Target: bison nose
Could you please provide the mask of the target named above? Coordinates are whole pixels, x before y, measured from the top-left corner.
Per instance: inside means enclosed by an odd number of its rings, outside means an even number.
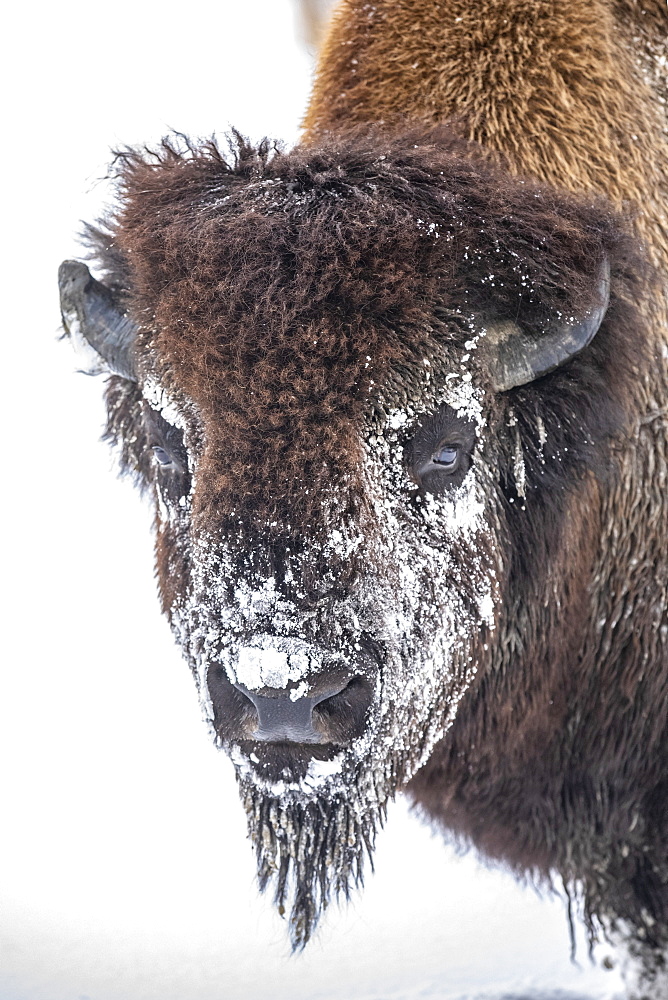
[[[279,742],[284,741],[314,744],[329,742],[325,733],[315,730],[313,722],[313,712],[315,707],[330,698],[334,697],[347,687],[347,683],[325,691],[313,697],[294,697],[294,691],[264,689],[265,693],[261,694],[251,690],[240,684],[233,685],[251,701],[257,712],[258,722],[256,731],[252,733],[251,738],[268,742]]]
[[[368,680],[361,676],[344,679],[324,687],[318,686],[316,691],[307,696],[295,697],[296,690],[263,688],[258,692],[237,683],[233,685],[253,706],[257,714],[257,725],[254,732],[249,734],[251,739],[271,743],[287,742],[305,744],[332,744],[345,745],[364,731],[367,713],[372,697],[372,687]]]

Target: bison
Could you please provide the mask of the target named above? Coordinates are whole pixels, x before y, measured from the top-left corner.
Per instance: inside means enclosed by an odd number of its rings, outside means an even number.
[[[668,938],[668,553],[668,424],[666,63],[668,16],[664,3],[627,0],[484,0],[474,5],[442,0],[342,0],[325,44],[301,143],[292,151],[231,136],[228,148],[175,135],[153,150],[122,150],[115,159],[117,208],[86,237],[100,281],[80,262],[61,265],[60,284],[64,326],[92,372],[109,372],[107,439],[119,447],[121,464],[155,500],[156,565],[163,609],[192,669],[213,738],[233,759],[263,887],[271,883],[296,945],[306,944],[324,905],[360,881],[388,800],[404,789],[427,820],[520,872],[562,881],[582,897],[590,933],[616,936],[635,963],[630,996],[665,997]]]

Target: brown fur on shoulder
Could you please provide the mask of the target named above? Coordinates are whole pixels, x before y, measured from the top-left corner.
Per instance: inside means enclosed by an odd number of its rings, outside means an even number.
[[[668,157],[668,145],[662,131],[666,112],[657,95],[645,82],[641,53],[633,46],[629,5],[634,15],[638,5],[601,0],[555,2],[548,0],[377,0],[371,5],[358,0],[342,0],[334,14],[330,31],[323,47],[305,124],[307,141],[352,122],[420,121],[434,123],[456,118],[467,137],[487,149],[504,153],[512,170],[576,192],[593,191],[607,195],[618,208],[629,203],[643,210],[637,224],[642,235],[668,262],[668,233],[664,210],[668,197],[666,173],[659,164]],[[666,55],[667,19],[658,0],[641,17],[651,21],[647,44]]]

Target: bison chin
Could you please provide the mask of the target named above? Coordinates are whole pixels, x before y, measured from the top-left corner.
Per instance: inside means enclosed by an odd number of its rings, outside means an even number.
[[[351,890],[363,884],[365,861],[373,868],[373,852],[376,834],[385,819],[387,794],[378,794],[374,776],[368,776],[344,791],[310,798],[288,795],[273,795],[246,778],[239,776],[240,791],[247,816],[249,835],[256,854],[259,884],[262,891],[271,886],[279,913],[288,915],[290,937],[294,950],[303,948],[311,937],[323,910],[330,901],[349,897]]]

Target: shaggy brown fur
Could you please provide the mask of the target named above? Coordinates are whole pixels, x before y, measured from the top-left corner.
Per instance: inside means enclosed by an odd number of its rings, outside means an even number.
[[[631,203],[643,209],[638,225],[654,248],[668,257],[668,232],[665,209],[668,193],[666,170],[665,108],[644,81],[651,56],[666,55],[668,11],[661,0],[650,3],[561,0],[384,0],[369,4],[356,0],[342,0],[336,8],[329,36],[324,43],[305,125],[309,141],[350,122],[406,120],[435,123],[454,118],[460,122],[465,135],[485,148],[504,153],[512,170],[577,192],[592,191],[603,193],[619,206]],[[645,48],[632,42],[642,26]]]

